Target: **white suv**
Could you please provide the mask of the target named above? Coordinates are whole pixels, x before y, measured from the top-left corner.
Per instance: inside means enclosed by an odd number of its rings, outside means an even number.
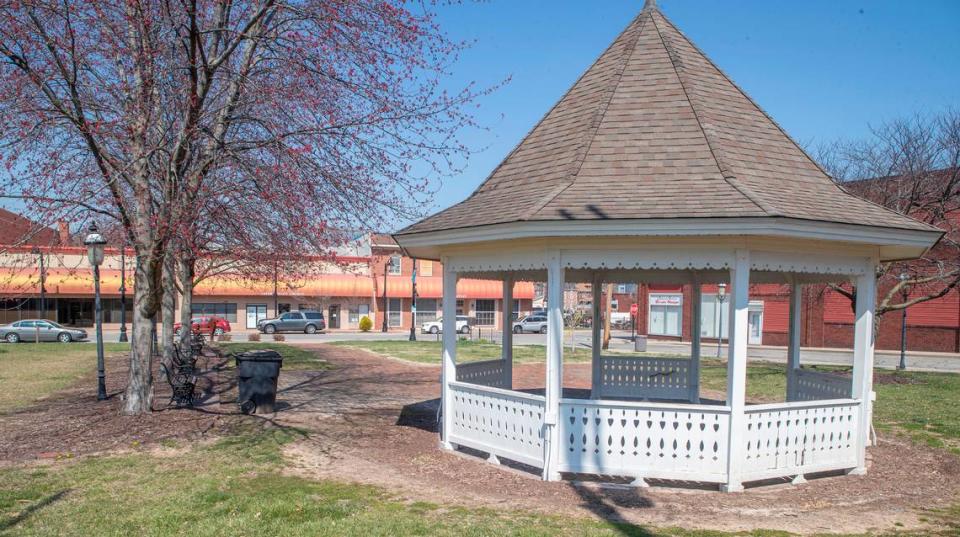
[[[428,333],[435,334],[442,333],[442,318],[440,318],[435,321],[422,323],[421,330],[424,333]],[[456,316],[456,331],[463,334],[470,333],[469,320],[467,316]]]
[[[539,333],[547,333],[547,314],[537,314],[535,313],[513,323],[513,332],[516,333],[532,332]]]

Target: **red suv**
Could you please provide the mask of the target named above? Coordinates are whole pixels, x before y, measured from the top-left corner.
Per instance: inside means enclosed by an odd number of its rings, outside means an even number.
[[[191,319],[191,330],[196,333],[210,334],[212,330],[214,335],[218,336],[231,331],[231,324],[225,319],[214,316],[200,316]],[[175,334],[180,335],[181,329],[181,322],[174,325]]]

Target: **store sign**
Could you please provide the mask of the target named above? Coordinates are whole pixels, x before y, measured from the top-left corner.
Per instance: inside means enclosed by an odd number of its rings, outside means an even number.
[[[682,305],[682,295],[650,295],[649,300],[651,306],[678,306]]]

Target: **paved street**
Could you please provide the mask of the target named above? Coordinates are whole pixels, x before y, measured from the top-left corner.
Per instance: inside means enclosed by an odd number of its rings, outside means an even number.
[[[378,331],[364,332],[330,332],[311,335],[303,334],[284,334],[287,342],[293,344],[305,344],[352,340],[406,340],[410,333],[406,331],[394,330],[386,333]],[[907,369],[921,371],[960,372],[960,354],[921,352],[907,352]],[[852,349],[835,349],[803,348],[801,354],[801,361],[806,364],[829,365],[852,365]],[[786,363],[786,348],[770,346],[749,346],[749,359]],[[690,343],[667,341],[649,341],[648,352],[689,355]],[[615,331],[611,340],[611,351],[627,351],[633,349],[629,331]],[[899,361],[899,351],[876,351],[876,367],[894,369]],[[565,340],[566,345],[576,344],[577,350],[590,350],[590,333],[586,330],[579,330],[573,334],[568,334]],[[545,336],[541,334],[519,334],[514,336],[514,345],[545,345]],[[479,334],[475,332],[473,336],[500,342],[500,332],[482,329]],[[716,358],[718,353],[716,344],[705,344],[703,350],[703,358]],[[106,330],[103,339],[108,342],[116,342],[120,333],[116,330]],[[439,335],[417,333],[418,340],[439,340]],[[243,332],[233,332],[233,341],[246,341],[247,334]],[[722,345],[720,353],[721,360],[726,357],[726,345]],[[269,336],[262,336],[265,341],[271,340]]]

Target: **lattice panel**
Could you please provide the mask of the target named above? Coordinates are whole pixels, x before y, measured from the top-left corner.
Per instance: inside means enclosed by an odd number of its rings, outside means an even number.
[[[480,385],[501,388],[511,388],[506,383],[506,362],[501,359],[483,361],[462,363],[456,365],[456,381]]]
[[[621,357],[601,356],[599,384],[600,397],[617,397],[641,399],[677,399],[684,400],[689,397],[691,368],[691,360],[683,359],[637,357]]]
[[[777,470],[796,469],[798,474],[807,469],[842,469],[857,466],[857,434],[859,418],[859,402],[821,406],[800,406],[788,403],[777,409],[765,404],[761,410],[747,409],[744,440],[746,444],[744,473],[747,478],[751,473],[767,476]],[[788,471],[777,475],[791,475]]]
[[[792,371],[793,377],[791,385],[791,392],[788,396],[788,401],[809,401],[839,399],[848,399],[852,397],[852,378],[833,374],[806,369],[796,369]]]
[[[579,403],[561,402],[560,424],[560,456],[561,470],[568,471],[647,477],[686,478],[707,481],[721,479],[725,473],[729,416],[724,410],[710,411],[686,409],[664,409],[662,404],[656,407],[601,401]]]
[[[449,438],[451,442],[484,451],[531,465],[542,467],[543,443],[544,401],[543,397],[478,386],[451,383],[453,420]]]

